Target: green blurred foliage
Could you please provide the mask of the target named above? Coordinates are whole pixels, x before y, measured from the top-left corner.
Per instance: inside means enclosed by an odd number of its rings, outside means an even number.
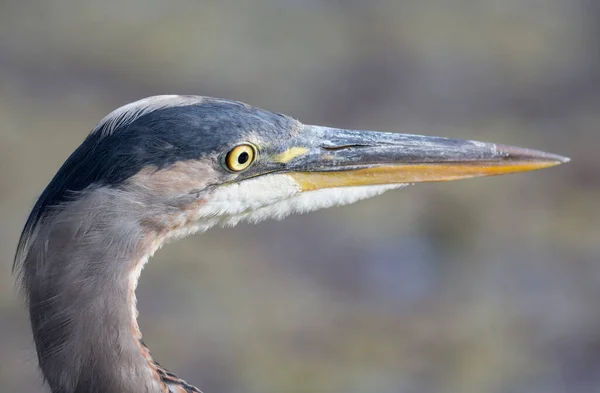
[[[0,3],[0,262],[0,392],[37,392],[42,390],[26,314],[9,272],[19,232],[35,199],[67,156],[104,114],[125,103],[148,95],[171,93],[209,95],[238,100],[291,115],[307,123],[465,138],[528,146],[572,157],[570,164],[540,172],[410,188],[351,206],[258,225],[216,230],[182,241],[159,252],[144,272],[138,292],[141,328],[158,361],[207,392],[289,393],[418,392],[597,392],[600,385],[600,176],[600,49],[600,2],[581,0],[324,1],[320,0],[199,1],[4,1]]]

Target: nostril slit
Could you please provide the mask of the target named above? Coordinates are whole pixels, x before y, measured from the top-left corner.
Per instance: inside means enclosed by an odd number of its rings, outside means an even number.
[[[345,150],[343,149],[354,148],[367,147],[370,145],[362,144],[348,144],[348,145],[328,146],[322,146],[324,150],[332,151]]]

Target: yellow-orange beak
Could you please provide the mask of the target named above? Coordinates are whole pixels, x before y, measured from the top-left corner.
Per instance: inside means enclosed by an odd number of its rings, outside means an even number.
[[[541,169],[569,162],[568,158],[535,150],[489,143],[413,135],[364,131],[356,131],[314,126],[306,126],[286,149],[275,156],[275,163],[283,166],[282,170],[294,177],[304,190],[308,191],[322,188],[457,180],[472,177],[497,175]]]

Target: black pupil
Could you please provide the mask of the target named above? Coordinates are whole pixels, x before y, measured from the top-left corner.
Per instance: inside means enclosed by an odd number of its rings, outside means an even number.
[[[241,164],[245,164],[249,159],[249,154],[246,152],[242,152],[238,157],[238,163]]]

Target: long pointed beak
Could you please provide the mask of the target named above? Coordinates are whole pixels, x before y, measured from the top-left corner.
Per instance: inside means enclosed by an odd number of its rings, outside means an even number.
[[[306,126],[287,149],[276,156],[274,161],[285,165],[285,170],[307,191],[322,188],[367,185],[400,184],[405,183],[447,181],[474,177],[498,175],[542,169],[568,162],[568,158],[540,151],[496,144],[436,137],[366,131],[347,130],[316,126]]]

